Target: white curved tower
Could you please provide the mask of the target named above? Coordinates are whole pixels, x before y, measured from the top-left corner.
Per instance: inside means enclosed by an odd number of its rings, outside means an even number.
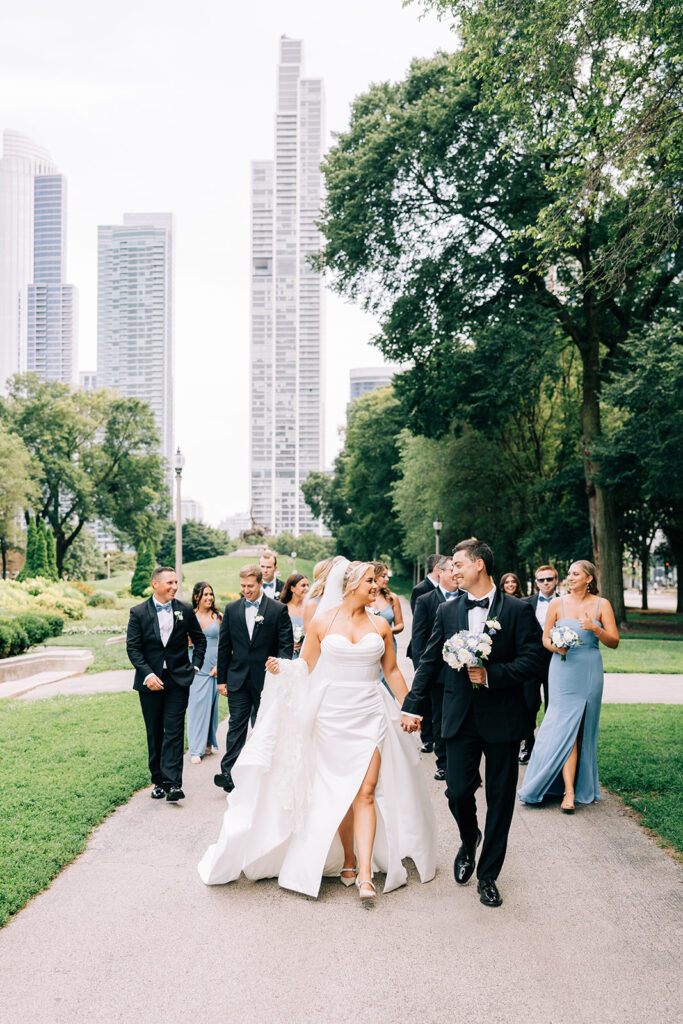
[[[22,344],[20,325],[22,296],[26,295],[27,286],[33,281],[34,257],[34,190],[36,176],[54,174],[57,170],[48,152],[26,135],[6,129],[3,133],[3,154],[0,160],[0,390],[4,391],[7,377],[26,367],[25,338]]]

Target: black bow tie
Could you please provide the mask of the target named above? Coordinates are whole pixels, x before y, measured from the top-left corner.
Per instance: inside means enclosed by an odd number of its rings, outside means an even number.
[[[479,600],[474,600],[468,597],[465,601],[465,607],[468,611],[475,607],[488,609],[489,605],[489,597]]]

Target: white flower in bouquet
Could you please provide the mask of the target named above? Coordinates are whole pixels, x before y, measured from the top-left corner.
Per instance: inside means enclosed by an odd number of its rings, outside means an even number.
[[[304,629],[302,625],[294,624],[293,627],[293,634],[294,644],[298,644],[304,641],[305,635]]]
[[[483,661],[489,657],[492,647],[492,639],[489,633],[479,633],[466,630],[462,630],[450,637],[445,643],[442,650],[443,659],[449,666],[457,671],[469,667],[482,667]]]
[[[566,658],[567,650],[584,644],[580,639],[578,635],[572,628],[565,626],[554,626],[550,632],[550,639],[555,646],[560,649],[566,649],[565,653],[561,654],[561,660],[565,662]]]

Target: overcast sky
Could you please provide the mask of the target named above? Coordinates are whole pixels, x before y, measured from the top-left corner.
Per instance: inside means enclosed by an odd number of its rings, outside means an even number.
[[[175,436],[186,457],[183,493],[203,503],[208,522],[248,507],[249,257],[249,161],[273,157],[276,62],[280,35],[304,39],[305,75],[324,78],[329,133],[346,128],[351,101],[372,82],[402,78],[412,57],[454,47],[453,33],[433,16],[420,20],[420,6],[402,7],[401,0],[262,0],[250,3],[231,0],[122,0],[106,3],[88,0],[0,0],[0,127],[23,131],[48,150],[68,182],[68,280],[80,289],[80,369],[96,366],[97,225],[120,222],[124,212],[172,211],[176,218],[176,331]],[[338,447],[338,427],[343,425],[350,367],[381,363],[380,354],[368,344],[375,327],[370,317],[328,293],[327,308],[326,464],[330,464]]]

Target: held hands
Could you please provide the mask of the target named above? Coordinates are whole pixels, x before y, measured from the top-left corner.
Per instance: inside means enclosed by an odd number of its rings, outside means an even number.
[[[422,719],[413,717],[406,714],[402,714],[400,724],[403,731],[408,733],[412,733],[420,730]]]
[[[267,659],[266,664],[266,669],[269,673],[273,674],[277,674],[280,672],[278,659],[272,656]]]
[[[217,692],[221,695],[227,697],[227,684],[217,684]]]

